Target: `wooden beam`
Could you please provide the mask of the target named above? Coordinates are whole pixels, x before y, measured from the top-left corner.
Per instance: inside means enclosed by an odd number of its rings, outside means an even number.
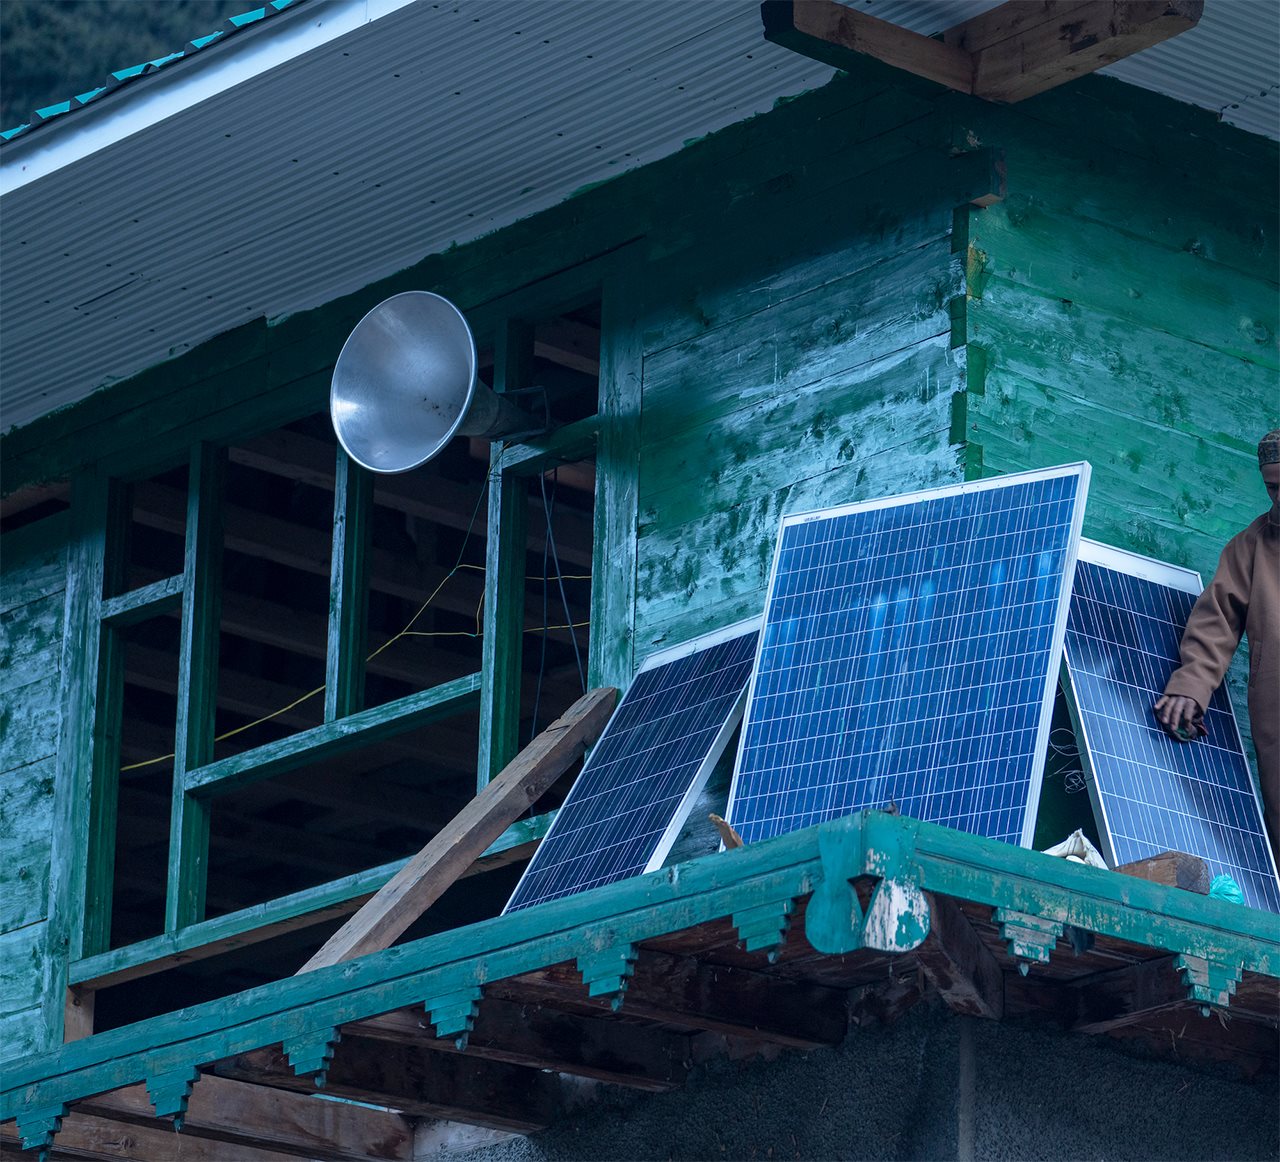
[[[225,1142],[176,1133],[171,1123],[154,1120],[149,1124],[128,1124],[91,1114],[73,1113],[64,1119],[49,1156],[50,1162],[61,1162],[68,1159],[101,1160],[105,1162],[137,1162],[141,1159],[180,1159],[184,1162],[226,1162],[230,1156]],[[298,1162],[298,1154],[238,1145],[233,1156],[236,1162]],[[34,1152],[19,1154],[20,1144],[13,1121],[0,1125],[0,1138],[6,1158],[13,1149],[15,1157],[34,1160],[38,1155]]]
[[[1041,0],[1035,3],[1013,0],[952,28],[944,34],[945,45],[967,52],[973,60],[973,95],[995,102],[1015,103],[1121,60],[1196,26],[1203,11],[1203,0]]]
[[[413,1159],[413,1126],[400,1114],[350,1104],[317,1100],[313,1097],[207,1074],[197,1082],[190,1097],[180,1140],[175,1140],[168,1123],[158,1123],[144,1085],[135,1085],[80,1102],[73,1115],[84,1114],[127,1125],[138,1125],[166,1132],[176,1156],[187,1158],[187,1145],[196,1139],[221,1143],[221,1158],[241,1158],[241,1149],[281,1151],[327,1162],[398,1162]]]
[[[1210,877],[1207,864],[1202,858],[1185,853],[1170,851],[1119,866],[1113,869],[1118,873],[1191,891],[1201,895],[1207,895],[1210,887]]]
[[[609,686],[588,692],[545,730],[490,783],[383,888],[299,970],[303,973],[389,947],[523,811],[527,809],[601,734],[615,705],[617,691]]]
[[[762,15],[766,39],[836,67],[849,67],[856,55],[867,56],[952,89],[998,103],[1015,103],[1116,62],[1194,27],[1203,12],[1203,0],[1014,0],[945,31],[940,42],[831,0],[764,0]]]
[[[961,92],[971,93],[973,62],[966,50],[931,38],[831,0],[764,0],[761,9],[765,38],[791,50],[841,68],[850,67],[857,55],[870,56],[887,64]]]
[[[1004,1011],[1004,977],[1000,966],[955,901],[943,896],[927,894],[930,913],[930,933],[914,954],[925,974],[952,1010],[958,1013],[1000,1020]]]
[[[689,1038],[653,1028],[604,1018],[578,1016],[548,1007],[485,998],[467,1040],[466,1053],[470,1056],[554,1071],[653,1092],[678,1088],[688,1074]],[[343,1033],[457,1053],[454,1038],[435,1039],[431,1024],[421,1008],[399,1010],[347,1027]]]
[[[804,1049],[834,1045],[844,1038],[848,1024],[846,991],[784,979],[740,968],[706,964],[695,959],[641,949],[619,1010],[626,1016]],[[610,1011],[610,998],[587,999],[577,968],[570,962],[505,982],[495,982],[486,993],[518,1001],[537,998],[553,1006],[561,1004],[605,1012]]]
[[[1071,1026],[1072,1031],[1092,1034],[1109,1032],[1122,1027],[1143,1022],[1156,1013],[1189,1003],[1186,987],[1177,970],[1174,956],[1165,956],[1101,973],[1071,984],[1076,1000],[1076,1014]]]
[[[554,1117],[559,1099],[559,1078],[554,1074],[457,1054],[448,1054],[355,1037],[342,1040],[326,1072],[325,1093],[384,1106],[411,1116],[440,1118],[520,1133],[531,1133],[546,1128]],[[215,1074],[298,1092],[314,1092],[312,1079],[298,1076],[280,1048],[268,1048],[236,1056],[215,1066]]]

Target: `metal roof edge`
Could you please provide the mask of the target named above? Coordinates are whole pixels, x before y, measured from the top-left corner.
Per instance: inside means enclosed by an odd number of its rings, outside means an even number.
[[[399,10],[415,0],[293,0],[288,5],[265,4],[276,11],[270,20],[260,19],[238,25],[254,35],[227,36],[225,31],[191,41],[192,50],[174,54],[112,73],[110,83],[45,108],[43,121],[21,132],[13,131],[0,144],[0,196],[21,188],[230,89]]]

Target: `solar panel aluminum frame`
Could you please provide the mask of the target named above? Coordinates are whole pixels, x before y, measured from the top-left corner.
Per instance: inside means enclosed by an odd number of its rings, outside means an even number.
[[[1019,846],[1029,848],[1033,846],[1037,808],[1042,789],[1047,747],[1062,658],[1076,560],[1092,467],[1086,460],[1058,466],[1008,474],[826,508],[784,515],[780,521],[769,578],[756,655],[745,701],[744,716],[752,703],[758,679],[785,531],[789,526],[840,517],[857,512],[888,508],[1066,476],[1078,476],[1079,487],[1063,565],[1063,582],[1059,595],[1034,747],[1032,772]],[[726,812],[727,819],[732,825],[747,732],[745,724],[738,745]]]
[[[678,803],[666,828],[660,836],[640,875],[662,867],[692,808],[742,719],[747,700],[747,682],[691,779],[688,787]],[[759,631],[763,619],[757,615],[649,654],[636,672],[635,678],[646,672],[672,663],[740,636]],[[503,909],[504,915],[518,896],[533,863],[531,858]],[[593,752],[606,741],[618,716],[616,710],[593,748]],[[571,802],[578,784],[576,780],[560,810]],[[551,838],[555,828],[554,819],[542,842]],[[589,770],[589,754],[578,780]],[[618,704],[620,710],[625,694]]]
[[[1198,571],[1175,565],[1082,537],[1079,543],[1078,560],[1197,596],[1203,591],[1203,580]],[[1099,791],[1092,760],[1088,726],[1078,707],[1068,657],[1064,649],[1061,666],[1062,686],[1074,729],[1080,744],[1078,748],[1090,799],[1099,827],[1101,853],[1110,867],[1117,866],[1111,838],[1111,829],[1104,800]],[[1234,735],[1241,752],[1245,753],[1238,720],[1232,712],[1231,718]],[[1266,833],[1261,807],[1254,795],[1258,825],[1264,837]],[[1269,844],[1264,844],[1274,877],[1277,869]]]

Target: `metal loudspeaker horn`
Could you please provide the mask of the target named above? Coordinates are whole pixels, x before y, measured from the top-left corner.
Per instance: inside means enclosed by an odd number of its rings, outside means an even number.
[[[439,295],[421,290],[397,294],[376,306],[357,324],[345,343],[334,368],[330,402],[331,418],[338,440],[353,460],[376,473],[397,473],[414,469],[435,457],[456,434],[494,439],[546,430],[543,425],[488,388],[477,376],[477,349],[470,328],[458,308]]]

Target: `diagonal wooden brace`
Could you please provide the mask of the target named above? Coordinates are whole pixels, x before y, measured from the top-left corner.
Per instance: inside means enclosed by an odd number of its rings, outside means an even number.
[[[428,999],[424,1006],[438,1038],[454,1038],[456,1049],[465,1050],[470,1032],[473,1030],[482,995],[482,986],[472,985],[449,993]]]
[[[172,1117],[175,1129],[181,1130],[194,1084],[201,1077],[195,1065],[148,1077],[146,1081],[147,1092],[157,1117]]]
[[[334,1027],[326,1027],[298,1035],[284,1041],[282,1047],[296,1075],[302,1077],[310,1075],[317,1088],[324,1088],[327,1081],[327,1073],[337,1045],[341,1040],[341,1031]]]
[[[18,1132],[22,1140],[23,1148],[27,1150],[38,1150],[40,1162],[47,1162],[48,1154],[53,1145],[55,1137],[61,1129],[63,1119],[69,1114],[69,1105],[65,1103],[34,1109],[17,1115],[16,1122]]]
[[[611,1008],[616,1011],[621,1007],[625,990],[634,971],[638,953],[634,944],[622,944],[582,954],[577,959],[577,966],[591,997],[610,997]]]
[[[795,901],[790,898],[744,909],[733,913],[732,922],[745,949],[749,952],[765,951],[769,963],[775,963],[790,927]]]
[[[1060,922],[1002,907],[994,910],[993,918],[1009,948],[1010,953],[1018,959],[1018,971],[1025,976],[1032,962],[1047,964],[1058,939],[1064,934],[1064,924]]]
[[[1202,1015],[1209,1016],[1213,1005],[1224,1009],[1228,1006],[1243,973],[1240,964],[1225,964],[1188,954],[1177,955],[1174,963],[1186,987],[1189,1000],[1200,1003]]]

